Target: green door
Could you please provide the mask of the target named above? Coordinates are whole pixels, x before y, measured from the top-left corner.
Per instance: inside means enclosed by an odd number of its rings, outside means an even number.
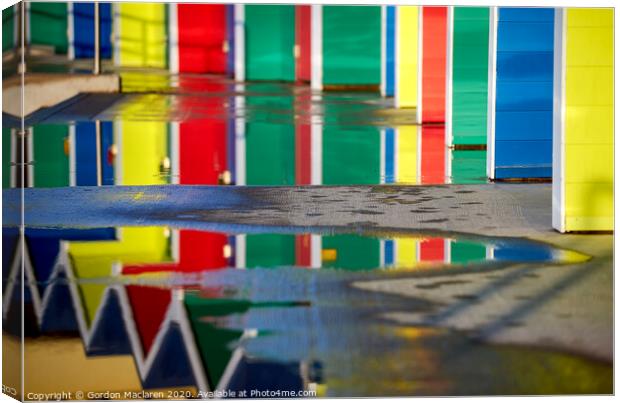
[[[33,128],[34,187],[61,187],[69,185],[69,158],[65,142],[69,133],[69,128],[65,125],[38,125]]]
[[[273,80],[294,81],[295,75],[294,51],[295,33],[295,9],[293,5],[245,5],[245,14],[246,80]]]
[[[345,185],[380,184],[381,139],[379,129],[375,127],[365,127],[343,126],[328,124],[323,127],[323,185]],[[322,237],[322,249],[325,256],[331,256],[329,260],[324,259],[322,266],[340,269],[358,270],[379,268],[380,262],[380,243],[378,239],[362,237],[355,235],[336,235]],[[365,214],[370,212],[360,212],[359,220],[364,221]]]
[[[333,125],[325,125],[323,129],[323,184],[328,185],[351,185],[380,184],[381,144],[379,128],[366,126],[348,127]]]
[[[62,54],[66,54],[68,46],[68,26],[67,24],[68,10],[67,2],[30,2],[30,43],[37,45],[46,45],[53,46],[55,53]]]
[[[275,92],[275,96],[254,96],[246,98],[249,118],[246,124],[246,185],[275,186],[290,186],[295,184],[295,127],[290,118],[291,114],[286,112],[293,108],[293,97],[279,94]],[[295,243],[293,235],[262,235],[248,235],[246,243],[246,264],[248,268],[255,267],[274,267],[295,264]],[[278,91],[270,84],[263,84],[258,87],[252,87],[258,92],[263,92]]]
[[[2,52],[14,48],[15,36],[15,6],[12,6],[2,10]]]
[[[323,85],[379,85],[381,81],[381,8],[377,6],[323,6]]]
[[[370,270],[379,268],[380,262],[380,243],[378,239],[353,235],[335,235],[331,236],[324,236],[322,239],[322,250],[333,252],[324,255],[334,257],[328,261],[324,260],[322,266],[331,268],[349,270]]]
[[[487,181],[486,170],[486,150],[451,150],[452,166],[452,183],[457,184],[467,184],[486,183]]]
[[[489,9],[482,7],[454,7],[453,49],[453,143],[459,145],[486,144],[488,72]]]

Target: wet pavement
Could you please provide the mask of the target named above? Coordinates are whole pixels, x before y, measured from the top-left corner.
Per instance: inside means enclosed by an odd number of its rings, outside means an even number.
[[[485,181],[486,150],[455,150],[445,147],[443,126],[413,126],[414,110],[394,110],[389,102],[370,92],[313,92],[304,87],[275,83],[236,84],[216,77],[169,75],[122,71],[122,95],[87,95],[31,116],[25,176],[20,175],[15,153],[3,154],[3,326],[8,354],[18,347],[20,287],[18,250],[25,247],[26,390],[41,393],[52,391],[176,391],[174,397],[208,391],[309,391],[320,396],[361,396],[612,393],[612,235],[561,235],[551,230],[551,187],[547,184],[498,184]],[[97,188],[94,122],[102,121],[102,186]],[[19,242],[21,191],[13,188],[22,181],[30,187],[25,190],[25,245]],[[16,150],[15,131],[3,129],[3,150]]]

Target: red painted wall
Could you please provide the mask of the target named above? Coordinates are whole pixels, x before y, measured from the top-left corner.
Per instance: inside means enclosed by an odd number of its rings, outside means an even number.
[[[442,184],[446,182],[445,161],[446,156],[445,135],[445,130],[444,126],[438,126],[433,125],[429,126],[422,126],[421,133],[421,184]]]
[[[179,71],[191,73],[213,73],[224,74],[226,70],[226,54],[224,50],[224,43],[226,39],[226,5],[198,4],[177,4],[178,26],[179,58]]]
[[[440,262],[444,260],[444,238],[433,238],[431,239],[426,239],[420,243],[420,261],[429,262]]]
[[[311,79],[311,6],[307,5],[296,5],[296,23],[295,42],[299,52],[296,59],[296,80],[309,82]]]
[[[170,289],[143,286],[131,285],[126,287],[127,294],[143,349],[146,355],[149,351],[162,323],[171,300],[171,293]]]
[[[446,71],[447,7],[423,7],[423,23],[422,78],[422,122],[445,122],[445,99]]]

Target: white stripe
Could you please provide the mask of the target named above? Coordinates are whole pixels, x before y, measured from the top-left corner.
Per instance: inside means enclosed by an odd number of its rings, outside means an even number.
[[[322,151],[322,134],[323,127],[320,116],[313,114],[311,126],[311,185],[318,185],[322,184],[322,170],[323,166]]]
[[[383,5],[381,7],[381,77],[380,90],[382,96],[386,96],[386,83],[387,79],[386,75],[387,67],[386,65],[387,61],[386,53],[387,43],[386,44],[387,38],[387,6]]]
[[[175,3],[171,3],[168,5],[169,7],[169,66],[171,74],[179,74],[179,47],[178,24],[178,5]]]
[[[69,128],[69,186],[76,186],[76,176],[77,172],[76,165],[76,128],[75,124],[71,124]]]
[[[565,183],[566,179],[565,174],[565,130],[566,86],[566,17],[567,11],[561,8],[556,8],[554,22],[554,81],[553,130],[553,162],[552,185],[552,227],[561,232],[566,232],[565,201]]]
[[[234,76],[236,81],[245,81],[245,10],[243,4],[235,4],[234,7],[234,70]]]
[[[311,83],[311,89],[320,91],[323,87],[323,62],[322,58],[323,46],[322,40],[323,28],[323,12],[322,5],[312,5],[311,8]]]
[[[453,84],[453,59],[454,11],[454,6],[449,6],[447,9],[447,27],[446,62],[446,82],[445,117],[445,141],[447,146],[450,147],[453,145],[452,120]]]
[[[489,60],[488,83],[488,99],[487,134],[487,176],[493,180],[495,177],[495,122],[496,94],[496,75],[497,41],[497,31],[498,7],[491,7],[490,10],[489,49]]]
[[[418,14],[418,75],[417,79],[418,83],[418,87],[416,113],[416,120],[418,124],[422,124],[422,113],[423,107],[422,103],[423,83],[423,76],[422,78],[423,70],[423,42],[424,30],[423,32],[424,24],[423,26],[424,18],[423,19],[424,11],[424,7],[420,6]],[[418,174],[419,177],[419,171]]]
[[[75,48],[74,25],[74,15],[73,4],[72,2],[68,2],[67,32],[68,42],[69,42],[68,51],[68,60],[75,60]]]

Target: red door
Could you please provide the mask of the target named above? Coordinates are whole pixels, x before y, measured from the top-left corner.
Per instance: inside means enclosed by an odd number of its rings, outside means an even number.
[[[311,5],[296,5],[295,27],[296,63],[295,69],[296,81],[310,82],[311,78]]]
[[[192,73],[211,73],[224,74],[226,70],[226,5],[199,4],[177,4],[178,28],[179,72]]]
[[[445,129],[443,125],[430,125],[421,127],[421,184],[444,184],[446,180],[445,165],[446,152],[445,139]]]
[[[446,53],[447,23],[447,7],[423,7],[423,22],[422,99],[422,122],[445,122],[445,117]]]

